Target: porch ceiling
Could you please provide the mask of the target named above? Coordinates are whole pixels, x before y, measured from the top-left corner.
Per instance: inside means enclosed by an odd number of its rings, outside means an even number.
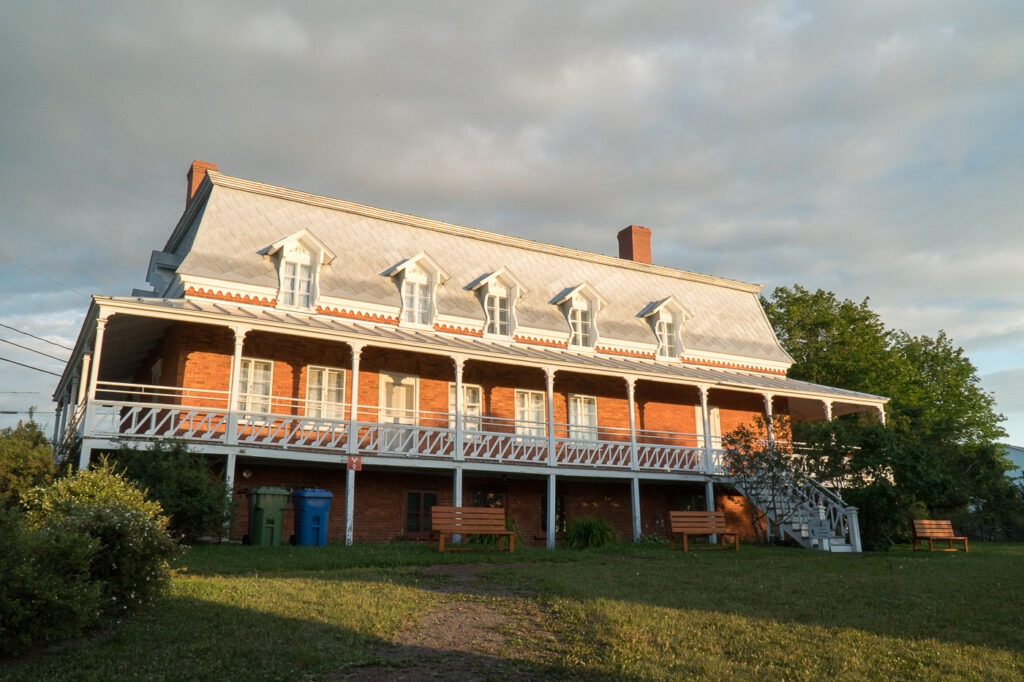
[[[419,352],[467,356],[499,363],[554,367],[560,369],[629,376],[645,379],[704,385],[713,388],[745,390],[831,400],[860,405],[881,405],[887,400],[883,397],[795,380],[780,376],[620,357],[589,354],[568,350],[546,348],[347,321],[287,312],[274,309],[184,299],[106,298],[96,297],[97,304],[113,312],[126,313],[126,319],[113,327],[125,333],[113,334],[108,322],[107,336],[123,337],[112,341],[113,356],[123,350],[125,359],[111,359],[111,368],[107,369],[107,348],[103,354],[102,375],[118,379],[134,369],[173,319],[226,326],[240,325],[278,333],[332,337],[341,342],[405,347]],[[163,324],[153,324],[152,318],[159,318]]]

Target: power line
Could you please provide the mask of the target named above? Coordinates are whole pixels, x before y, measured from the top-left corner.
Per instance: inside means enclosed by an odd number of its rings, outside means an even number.
[[[51,355],[47,353],[42,352],[27,346],[22,345],[5,339],[0,339],[0,342],[6,343],[29,351],[41,355],[66,363],[67,359]]]
[[[57,373],[30,365],[12,360],[8,359],[9,358],[0,357],[0,361],[1,360],[24,367],[55,376],[59,377],[62,375]]]
[[[0,257],[2,257],[17,265],[30,271],[62,287],[67,290],[89,299],[88,295],[69,286],[37,270],[18,261],[6,254],[0,253]]]
[[[0,323],[0,327],[6,328],[25,335],[47,343],[72,352],[74,349],[30,333],[5,324]]]

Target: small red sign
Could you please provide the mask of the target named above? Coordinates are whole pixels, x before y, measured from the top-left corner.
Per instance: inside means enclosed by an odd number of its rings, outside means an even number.
[[[348,470],[357,471],[361,471],[362,460],[361,456],[349,456],[347,459],[347,466]]]

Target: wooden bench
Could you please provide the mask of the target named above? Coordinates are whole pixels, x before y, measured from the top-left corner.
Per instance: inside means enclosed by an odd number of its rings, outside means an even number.
[[[456,535],[491,535],[498,536],[498,547],[502,548],[507,537],[509,554],[514,551],[514,531],[507,530],[505,512],[503,508],[477,507],[461,507],[435,506],[431,509],[431,545],[436,538],[440,553],[445,551],[445,537]],[[448,549],[468,550],[473,548],[463,546],[453,547],[449,546]]]
[[[669,535],[670,547],[675,548],[674,541],[676,535],[683,535],[683,552],[688,551],[688,537],[717,534],[719,538],[719,545],[710,545],[699,549],[729,549],[726,538],[728,536],[732,536],[735,551],[739,550],[738,534],[728,529],[726,524],[724,512],[720,511],[710,512],[705,512],[670,511],[670,531]]]
[[[960,551],[952,545],[954,540],[963,541],[963,551],[968,552],[968,538],[960,536],[955,536],[950,520],[913,520],[913,542],[915,551],[919,550],[919,541],[927,539],[929,551],[936,551],[933,545],[933,540],[945,540],[948,544],[947,548],[941,548],[937,551]]]

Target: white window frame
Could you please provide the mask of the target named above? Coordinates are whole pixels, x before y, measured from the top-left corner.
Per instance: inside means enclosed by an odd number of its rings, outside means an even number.
[[[314,297],[314,275],[311,260],[308,255],[304,258],[298,257],[282,259],[280,270],[280,283],[279,304],[284,307],[308,310],[313,307]]]
[[[420,268],[413,266],[405,271],[401,284],[402,309],[401,318],[403,323],[426,327],[431,325],[434,318],[432,299],[433,295],[431,279],[428,274]]]
[[[568,345],[573,348],[594,348],[596,337],[593,321],[593,306],[589,299],[583,296],[575,296],[568,310],[568,319],[571,331]]]
[[[679,330],[676,321],[676,316],[671,312],[667,310],[662,310],[655,322],[655,331],[658,341],[658,346],[657,357],[664,359],[669,359],[674,360],[679,358]]]
[[[272,410],[273,390],[273,361],[259,358],[243,357],[240,362],[238,382],[238,401],[237,410],[244,412],[254,412],[262,414],[270,414]],[[268,370],[267,391],[264,395],[251,392],[253,381],[253,374],[257,364],[267,365]]]
[[[514,394],[515,422],[515,433],[520,436],[546,436],[547,424],[546,407],[546,392],[526,389],[515,389]],[[539,413],[540,419],[531,418]],[[534,401],[539,397],[539,405]]]
[[[308,365],[306,375],[306,391],[305,414],[310,417],[317,418],[341,420],[345,419],[345,407],[346,371],[341,368],[317,365]],[[311,393],[314,389],[313,379],[314,373],[321,373],[322,377],[318,389],[319,395],[312,397]],[[337,391],[340,399],[336,401],[327,399],[330,391]],[[340,379],[340,386],[330,386],[331,377]]]
[[[499,283],[493,283],[486,291],[484,296],[486,317],[485,328],[485,335],[503,338],[510,338],[512,329],[511,293],[510,289]]]
[[[569,438],[577,440],[598,441],[597,397],[592,395],[569,394],[568,398],[569,414]]]
[[[482,427],[482,403],[483,393],[481,385],[462,383],[463,395],[462,427],[464,431],[479,431]],[[448,382],[448,428],[452,429],[456,428],[455,417],[457,410],[455,402],[456,392],[456,386],[454,382]],[[470,395],[476,393],[475,399]]]
[[[259,252],[263,255],[277,258],[278,280],[277,308],[309,313],[315,312],[319,297],[319,279],[322,268],[334,260],[335,254],[308,230],[304,229],[279,240]]]

